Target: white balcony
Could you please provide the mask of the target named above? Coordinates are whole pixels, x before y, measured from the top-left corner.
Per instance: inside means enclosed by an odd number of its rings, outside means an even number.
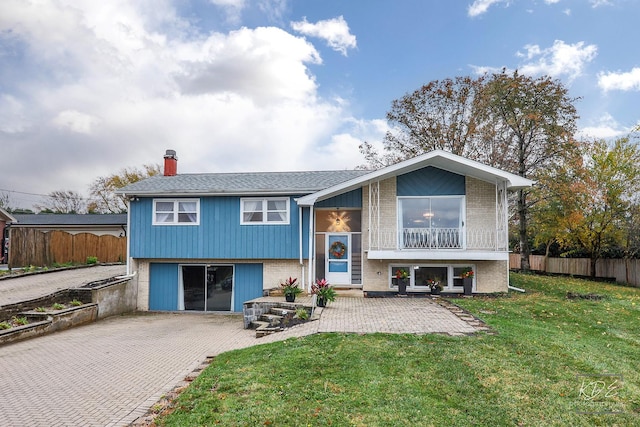
[[[473,259],[507,259],[507,234],[498,239],[499,232],[494,229],[466,228],[406,228],[398,230],[382,230],[370,233],[368,252],[369,259]]]

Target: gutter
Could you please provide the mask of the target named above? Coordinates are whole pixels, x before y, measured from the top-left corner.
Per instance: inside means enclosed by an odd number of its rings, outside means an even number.
[[[519,288],[509,285],[508,284],[508,289],[511,290],[513,290],[524,293],[527,292],[523,289]]]

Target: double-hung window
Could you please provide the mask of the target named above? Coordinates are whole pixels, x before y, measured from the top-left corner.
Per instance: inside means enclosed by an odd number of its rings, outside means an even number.
[[[271,224],[289,224],[290,212],[290,206],[289,198],[284,197],[278,198],[241,198],[241,224],[246,225]]]
[[[153,225],[199,225],[200,215],[200,203],[199,199],[154,199],[153,204]]]

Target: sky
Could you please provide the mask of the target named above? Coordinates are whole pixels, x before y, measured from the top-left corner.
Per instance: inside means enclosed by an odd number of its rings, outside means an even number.
[[[434,80],[512,70],[535,77],[546,75],[559,80],[576,100],[581,136],[607,139],[627,135],[640,121],[640,24],[640,0],[69,0],[1,0],[0,5],[0,194],[8,195],[11,207],[32,208],[53,191],[70,190],[88,196],[89,186],[98,178],[146,164],[162,164],[166,149],[177,151],[179,173],[350,169],[365,163],[358,146],[365,140],[379,148],[388,126],[385,116],[393,101]]]

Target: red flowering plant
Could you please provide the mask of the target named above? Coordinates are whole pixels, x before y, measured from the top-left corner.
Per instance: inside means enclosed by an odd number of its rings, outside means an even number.
[[[463,279],[469,278],[473,278],[474,277],[474,273],[472,269],[469,268],[462,272],[461,276],[459,276]]]
[[[282,283],[280,285],[285,296],[290,295],[295,296],[301,293],[302,293],[302,289],[298,287],[297,280],[297,278],[294,278],[290,277]]]
[[[326,301],[334,301],[336,296],[336,292],[324,278],[322,279],[316,279],[315,285],[314,283],[311,288],[312,294],[316,294],[320,298]]]
[[[409,273],[404,269],[397,269],[395,275],[396,275],[396,279],[400,280],[403,279],[408,279],[409,277]]]

